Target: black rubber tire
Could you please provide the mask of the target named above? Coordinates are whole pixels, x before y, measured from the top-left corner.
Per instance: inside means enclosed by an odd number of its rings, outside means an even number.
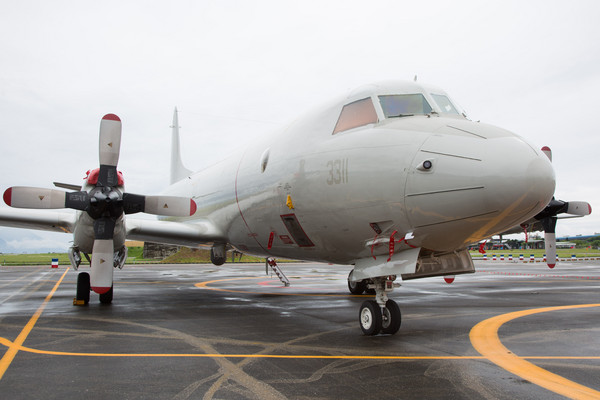
[[[213,247],[210,250],[210,257],[211,263],[217,266],[219,266],[223,265],[226,261],[226,257],[219,257],[215,256]]]
[[[381,309],[375,300],[369,300],[364,302],[363,302],[359,311],[359,323],[362,330],[365,335],[370,336],[376,335],[380,332],[382,324],[382,318]]]
[[[383,312],[382,323],[382,327],[381,332],[385,334],[390,334],[392,335],[398,332],[401,324],[401,312],[396,302],[390,299],[386,302],[386,306]]]
[[[366,284],[364,280],[360,281],[352,282],[349,280],[352,273],[351,271],[350,274],[348,278],[348,288],[351,294],[356,295],[362,295],[364,292],[366,288]]]
[[[113,287],[112,285],[110,289],[108,292],[99,295],[100,301],[103,304],[111,304],[113,297]]]
[[[83,300],[85,305],[89,303],[90,295],[90,277],[89,273],[85,272],[79,272],[77,279],[76,296],[76,300],[80,301]]]

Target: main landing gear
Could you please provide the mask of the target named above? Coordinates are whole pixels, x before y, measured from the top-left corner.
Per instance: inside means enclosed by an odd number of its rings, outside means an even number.
[[[77,277],[76,296],[74,300],[74,305],[86,305],[89,303],[91,290],[90,280],[90,276],[88,272],[80,272]],[[99,294],[99,299],[102,304],[111,304],[113,299],[113,287],[111,287],[110,290],[105,293]]]
[[[85,272],[79,272],[77,279],[76,296],[74,304],[80,304],[85,305],[89,303],[91,286],[90,288],[90,277],[89,273]]]
[[[396,302],[388,298],[387,293],[393,292],[395,276],[380,277],[372,278],[367,282],[363,281],[355,282],[348,281],[348,285],[352,294],[361,294],[368,289],[373,289],[375,292],[375,300],[367,300],[361,305],[359,313],[359,321],[361,329],[365,335],[376,335],[380,333],[393,335],[399,330],[401,323],[401,313],[399,307]]]

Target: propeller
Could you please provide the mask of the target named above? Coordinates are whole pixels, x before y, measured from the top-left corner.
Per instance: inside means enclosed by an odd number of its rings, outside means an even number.
[[[122,182],[117,167],[119,158],[121,138],[121,120],[115,114],[107,114],[101,119],[99,138],[99,158],[100,166],[95,179],[91,178],[95,171],[88,176],[87,183],[96,185],[89,191],[66,192],[61,190],[19,186],[9,188],[4,192],[3,199],[7,205],[18,208],[47,209],[68,208],[87,212],[94,221],[93,226],[94,238],[91,267],[91,286],[94,291],[101,294],[110,290],[112,286],[112,272],[114,248],[113,239],[117,219],[123,215],[141,212],[158,215],[175,216],[192,216],[196,211],[196,204],[193,199],[173,196],[146,196],[123,192]]]
[[[592,211],[591,206],[588,202],[576,201],[566,202],[553,198],[543,211],[533,217],[541,223],[545,233],[544,234],[547,264],[549,268],[554,268],[556,264],[556,235],[555,233],[558,215],[564,213],[579,217],[589,215]],[[552,152],[549,147],[545,146],[541,149],[552,162]]]

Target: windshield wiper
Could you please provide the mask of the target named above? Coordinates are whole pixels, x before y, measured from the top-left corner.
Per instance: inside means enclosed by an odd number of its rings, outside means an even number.
[[[407,117],[414,116],[414,114],[406,114],[400,113],[402,114],[392,115],[391,115],[386,118],[396,118]]]

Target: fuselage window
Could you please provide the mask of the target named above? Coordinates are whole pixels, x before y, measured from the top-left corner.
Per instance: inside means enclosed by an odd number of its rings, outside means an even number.
[[[438,106],[442,111],[442,112],[450,114],[456,114],[458,115],[459,113],[447,96],[438,94],[431,94],[432,98],[434,99]]]
[[[385,95],[379,96],[379,100],[384,114],[386,118],[390,118],[417,115],[423,115],[431,113],[432,109],[428,102],[422,94],[418,93],[419,94]]]
[[[369,124],[376,123],[379,121],[373,104],[370,97],[347,104],[343,107],[334,130],[333,134]]]

